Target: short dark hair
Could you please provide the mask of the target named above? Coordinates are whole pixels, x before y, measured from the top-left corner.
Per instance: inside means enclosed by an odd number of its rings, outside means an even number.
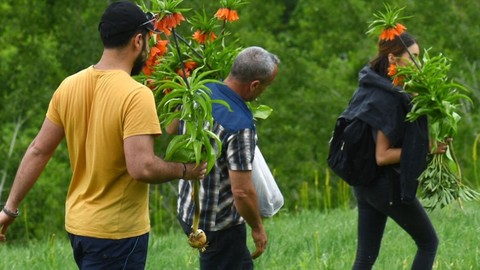
[[[127,1],[118,1],[109,5],[102,16],[98,28],[102,42],[105,48],[120,48],[125,46],[133,36],[139,33],[146,35],[150,29],[153,29],[153,25],[150,18],[147,17],[147,14],[142,11],[139,6]]]
[[[410,34],[404,31],[400,36],[395,36],[394,40],[378,40],[378,52],[376,57],[370,62],[370,66],[375,72],[384,77],[389,78],[388,73],[389,62],[388,59],[388,54],[392,53],[395,56],[400,56],[407,51],[407,48],[414,44],[418,44],[416,39]]]

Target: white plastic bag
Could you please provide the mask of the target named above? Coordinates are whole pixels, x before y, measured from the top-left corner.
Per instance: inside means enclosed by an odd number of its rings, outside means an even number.
[[[260,213],[262,217],[271,217],[278,212],[284,203],[284,199],[282,194],[278,187],[272,174],[263,156],[260,151],[260,149],[256,145],[252,173],[252,177],[253,183],[255,187],[258,199]]]

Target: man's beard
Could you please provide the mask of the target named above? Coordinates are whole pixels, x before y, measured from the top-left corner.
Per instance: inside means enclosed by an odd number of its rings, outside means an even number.
[[[142,51],[135,60],[131,71],[131,76],[134,76],[139,75],[145,65],[146,61],[146,55],[147,53],[146,46],[143,47]]]

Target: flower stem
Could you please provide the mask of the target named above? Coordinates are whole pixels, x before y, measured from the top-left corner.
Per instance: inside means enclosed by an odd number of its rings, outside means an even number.
[[[199,181],[197,180],[193,180],[193,194],[195,206],[194,212],[193,227],[193,231],[194,233],[198,231],[199,227],[200,206],[199,197]]]
[[[222,39],[222,46],[224,49],[225,45],[225,38],[226,22],[227,20],[226,19],[224,20],[223,21],[221,33]]]
[[[408,49],[408,48],[404,41],[401,37],[402,36],[398,36],[401,42],[405,48],[407,52],[409,55],[409,56],[419,71],[421,70],[420,66],[419,65],[411,53]]]
[[[448,144],[449,150],[451,154],[453,160],[457,169],[458,182],[461,182],[462,178],[462,172],[457,158],[454,150],[452,141],[449,141]]]
[[[172,28],[172,30],[175,46],[176,47],[180,63],[182,72],[182,77],[186,83],[187,89],[190,89],[190,87],[186,74],[185,67],[183,59],[180,48],[178,42],[176,33],[175,28]]]
[[[472,154],[473,164],[475,180],[480,180],[479,177],[477,169],[477,149],[478,145],[480,142],[480,132],[476,137],[474,141]],[[0,189],[1,191],[1,187]]]
[[[199,223],[200,208],[199,201],[199,181],[193,181],[193,195],[195,203],[195,210],[193,224],[193,232],[195,233],[198,231]],[[173,28],[172,27],[172,31],[176,49],[177,49],[179,60],[181,65],[182,73],[182,77],[186,83],[187,89],[190,89],[190,86],[186,76],[185,67],[178,42],[177,37],[179,37],[176,33],[175,29]]]

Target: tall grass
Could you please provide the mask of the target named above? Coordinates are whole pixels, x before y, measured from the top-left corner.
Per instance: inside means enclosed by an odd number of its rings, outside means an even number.
[[[474,171],[474,179],[478,185],[479,182],[480,184],[480,179],[478,170],[477,165],[478,167],[478,149],[480,142],[480,132],[475,138],[472,150],[473,169]]]
[[[254,262],[257,269],[278,270],[324,269],[335,270],[350,269],[355,256],[356,240],[356,226],[357,214],[355,209],[335,209],[327,212],[307,210],[294,213],[282,211],[274,217],[264,221],[269,238],[268,250]],[[480,247],[478,243],[480,232],[480,204],[476,202],[468,202],[462,212],[455,204],[429,214],[440,238],[439,252],[434,265],[435,270],[469,270],[480,269]],[[0,269],[30,269],[34,270],[53,269],[76,269],[66,235],[48,235],[41,241],[31,241],[25,244],[10,242],[0,245]],[[188,246],[186,237],[177,223],[168,234],[158,236],[152,234],[150,238],[147,269],[198,269],[198,253]],[[379,258],[374,269],[383,270],[409,269],[416,249],[411,238],[393,222],[389,220],[387,225]],[[254,246],[249,236],[249,246],[253,250]]]

